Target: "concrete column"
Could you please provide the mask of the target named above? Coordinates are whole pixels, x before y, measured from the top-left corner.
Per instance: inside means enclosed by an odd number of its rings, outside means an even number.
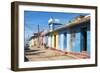
[[[52,48],[54,48],[54,35],[52,35],[52,39],[51,44],[52,42],[51,46],[52,44]]]
[[[61,34],[60,43],[62,52],[63,50],[64,52],[64,34]]]
[[[58,33],[56,36],[56,46],[57,50],[59,48],[58,45],[58,41],[59,43],[58,38]]]
[[[52,40],[50,35],[49,37],[48,35],[48,46],[51,47],[51,40]]]
[[[71,38],[71,34],[67,34],[67,49],[66,50],[67,52],[71,52],[71,40],[70,42]]]

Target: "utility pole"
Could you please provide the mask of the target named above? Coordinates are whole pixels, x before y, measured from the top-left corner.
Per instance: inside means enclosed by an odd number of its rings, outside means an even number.
[[[38,26],[38,49],[40,46],[39,35],[39,23]]]

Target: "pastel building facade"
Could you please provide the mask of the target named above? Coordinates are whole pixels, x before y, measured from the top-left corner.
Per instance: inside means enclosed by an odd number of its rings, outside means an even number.
[[[72,22],[68,24],[63,25],[63,24],[58,23],[54,22],[54,21],[52,18],[50,22],[49,20],[49,30],[51,30],[47,33],[46,34],[47,40],[46,38],[47,42],[47,46],[51,48],[57,49],[65,52],[75,52],[80,53],[84,51],[87,52],[88,55],[90,55],[90,16],[82,16],[78,17]]]
[[[67,24],[62,24],[58,22],[57,22],[53,19],[51,17],[48,23],[49,27],[49,31],[43,31],[38,33],[31,37],[29,42],[29,46],[32,47],[36,46],[41,48],[41,46],[46,46],[46,47],[55,49],[60,50],[64,52],[72,52],[79,53],[86,52],[90,57],[90,40],[91,42],[90,37],[90,16],[80,16],[74,19],[74,20]]]
[[[37,36],[36,32],[34,36],[30,36],[32,37],[29,39],[28,45],[29,43],[29,48],[32,49],[32,47],[37,46],[38,46],[39,42],[38,44],[38,34]]]

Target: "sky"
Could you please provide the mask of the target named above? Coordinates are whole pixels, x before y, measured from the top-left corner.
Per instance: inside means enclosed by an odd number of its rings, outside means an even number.
[[[25,40],[29,39],[29,37],[31,37],[33,33],[37,33],[38,31],[38,26],[39,24],[39,29],[40,31],[47,30],[49,29],[48,20],[52,17],[61,23],[64,24],[69,23],[67,22],[78,16],[83,15],[87,15],[89,14],[79,13],[70,13],[56,12],[47,12],[33,11],[24,11],[24,36]]]

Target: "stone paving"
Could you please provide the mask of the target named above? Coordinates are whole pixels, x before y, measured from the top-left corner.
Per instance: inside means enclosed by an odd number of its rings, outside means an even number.
[[[54,60],[64,60],[67,59],[65,60],[75,59],[75,58],[68,55],[63,52],[58,51],[50,49],[47,49],[34,47],[33,48],[29,50],[25,50],[25,59],[27,59],[27,61],[41,61]]]

